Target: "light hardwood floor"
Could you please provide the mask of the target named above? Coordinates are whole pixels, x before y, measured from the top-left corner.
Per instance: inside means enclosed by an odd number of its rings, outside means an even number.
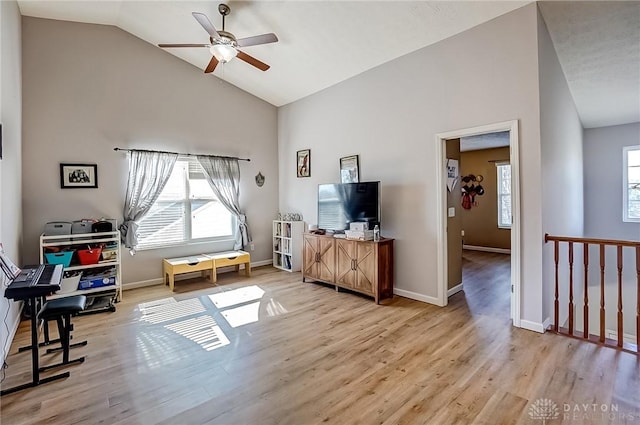
[[[445,309],[398,297],[384,301],[379,307],[371,299],[313,283],[301,283],[301,274],[281,272],[269,267],[257,268],[250,279],[232,273],[220,274],[217,287],[203,281],[177,282],[175,294],[160,286],[127,291],[116,312],[75,318],[75,340],[88,339],[88,346],[72,350],[73,355],[87,355],[86,363],[70,367],[70,378],[0,398],[2,424],[350,424],[543,424],[529,416],[529,406],[541,397],[557,403],[560,417],[546,424],[640,423],[640,376],[638,359],[633,355],[555,335],[535,333],[510,327],[508,295],[499,288],[505,256],[491,254],[466,257],[465,292],[454,295]],[[29,330],[26,322],[21,325],[11,351],[4,388],[29,380],[29,353],[16,353],[17,347],[27,344]],[[588,410],[578,418],[564,418],[563,404],[598,404],[598,412]],[[617,405],[615,420],[603,420],[599,405]]]

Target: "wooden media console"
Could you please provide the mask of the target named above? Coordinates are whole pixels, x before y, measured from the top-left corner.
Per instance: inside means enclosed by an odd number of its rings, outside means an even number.
[[[344,239],[326,235],[303,234],[303,282],[309,279],[335,285],[336,289],[343,288],[371,296],[378,304],[382,298],[393,298],[393,239],[383,238],[379,242]]]

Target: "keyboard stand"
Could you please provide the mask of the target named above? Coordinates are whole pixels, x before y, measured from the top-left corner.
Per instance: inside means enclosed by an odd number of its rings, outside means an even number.
[[[57,380],[67,378],[71,375],[68,371],[60,374],[40,379],[39,358],[39,350],[38,337],[36,299],[40,297],[31,297],[26,300],[29,308],[31,308],[31,340],[32,362],[32,381],[28,383],[0,391],[0,396],[2,396],[26,389]]]

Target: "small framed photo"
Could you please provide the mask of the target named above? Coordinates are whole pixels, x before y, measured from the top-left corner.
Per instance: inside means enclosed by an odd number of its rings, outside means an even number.
[[[98,188],[97,171],[97,164],[68,164],[60,163],[60,180],[61,188],[65,189],[68,188]]]
[[[310,177],[310,149],[303,150],[297,151],[296,157],[297,169],[297,178],[306,177]]]
[[[340,171],[341,183],[359,183],[359,155],[353,155],[341,158],[340,159]]]

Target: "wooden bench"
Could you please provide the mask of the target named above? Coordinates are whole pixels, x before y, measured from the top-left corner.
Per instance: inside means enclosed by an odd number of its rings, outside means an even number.
[[[240,250],[236,251],[230,251],[218,253],[204,254],[203,255],[211,259],[213,263],[212,266],[212,282],[217,282],[216,270],[217,268],[229,266],[235,266],[235,271],[239,273],[240,265],[244,263],[245,274],[247,277],[251,277],[250,253]]]
[[[192,272],[201,271],[204,279],[206,271],[209,271],[211,282],[215,283],[216,279],[216,273],[212,258],[207,255],[194,255],[194,256],[166,259],[163,260],[163,280],[166,284],[167,279],[171,291],[174,291],[174,283],[176,274],[188,273]]]

